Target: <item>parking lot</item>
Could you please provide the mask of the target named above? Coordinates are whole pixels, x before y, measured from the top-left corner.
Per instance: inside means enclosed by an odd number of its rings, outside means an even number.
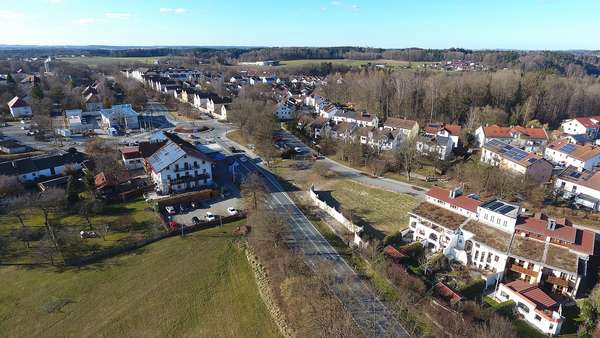
[[[192,218],[196,217],[200,220],[205,220],[206,213],[210,212],[218,218],[220,216],[224,217],[230,215],[227,208],[232,207],[239,211],[242,207],[242,202],[239,193],[234,193],[229,197],[228,197],[204,201],[198,205],[195,209],[191,209],[188,205],[188,210],[182,212],[175,207],[177,214],[168,216],[174,221],[180,224],[189,225],[194,225]]]
[[[313,150],[300,141],[297,137],[290,133],[284,130],[274,132],[274,138],[276,141],[276,145],[290,149],[295,150],[297,154],[295,156],[296,159],[300,159],[309,158],[312,156]]]

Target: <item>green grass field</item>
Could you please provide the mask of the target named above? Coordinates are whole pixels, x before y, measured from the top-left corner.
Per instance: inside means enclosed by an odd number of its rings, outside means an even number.
[[[351,209],[357,215],[362,218],[375,228],[389,235],[397,232],[408,227],[408,217],[407,212],[415,207],[419,202],[415,197],[366,186],[346,179],[341,179],[325,184],[325,188],[333,190],[332,195],[341,205],[344,208]]]
[[[280,67],[295,67],[304,66],[317,65],[321,63],[331,63],[335,65],[343,65],[351,67],[358,67],[369,64],[384,64],[389,67],[394,68],[402,67],[406,67],[410,64],[412,68],[416,68],[419,65],[423,64],[425,62],[414,62],[391,60],[386,60],[382,59],[378,60],[361,60],[339,59],[303,59],[301,60],[295,60],[281,61],[279,68]]]
[[[326,178],[320,176],[313,169],[307,170],[295,170],[293,160],[280,160],[275,163],[274,169],[276,173],[306,192],[313,183],[318,190],[330,190],[333,198],[340,203],[341,207],[351,211],[375,228],[389,235],[408,227],[408,217],[407,212],[415,207],[419,202],[418,198],[405,194],[397,193],[361,184],[349,179],[336,177]]]
[[[233,337],[276,337],[279,333],[258,293],[253,274],[244,254],[235,244],[235,238],[229,235],[238,222],[189,235],[184,238],[174,237],[152,244],[137,251],[78,269],[70,269],[60,272],[46,268],[32,269],[9,267],[0,267],[0,337]]]
[[[85,64],[92,67],[100,65],[107,65],[111,64],[122,65],[145,64],[149,65],[153,64],[157,60],[163,60],[169,57],[96,57],[98,56],[84,57],[79,56],[77,57],[68,57],[60,58],[58,60],[73,63],[78,63]]]
[[[159,217],[144,200],[140,199],[130,202],[106,205],[100,214],[91,217],[92,228],[101,235],[104,231],[104,226],[108,224],[112,227],[105,238],[100,238],[81,240],[78,255],[86,255],[107,247],[118,246],[128,241],[140,240],[157,233],[163,231]],[[0,219],[0,236],[8,241],[4,250],[0,250],[0,260],[4,262],[19,263],[30,263],[38,247],[44,245],[44,241],[36,241],[31,243],[29,248],[15,238],[14,233],[22,226],[14,215],[1,214]],[[51,215],[50,220],[57,230],[70,232],[74,236],[78,238],[79,231],[89,229],[87,222],[81,215],[74,214],[61,214]],[[43,213],[38,209],[33,208],[24,211],[23,216],[24,224],[29,227],[43,229],[44,225]]]

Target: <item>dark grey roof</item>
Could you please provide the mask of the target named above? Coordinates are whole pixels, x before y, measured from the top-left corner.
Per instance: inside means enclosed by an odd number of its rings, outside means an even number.
[[[10,176],[26,174],[46,169],[53,168],[72,163],[81,163],[86,159],[85,154],[76,151],[74,152],[68,152],[64,153],[31,157],[10,161],[0,163],[0,175],[6,175]]]

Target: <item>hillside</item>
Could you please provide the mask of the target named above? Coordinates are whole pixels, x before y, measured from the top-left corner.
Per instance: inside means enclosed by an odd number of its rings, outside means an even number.
[[[133,253],[78,269],[69,269],[63,272],[46,269],[29,269],[13,267],[0,267],[0,336],[15,337],[84,337],[88,336],[121,337],[197,337],[201,336],[222,337],[278,337],[278,331],[258,293],[253,274],[243,252],[236,247],[234,238],[229,235],[236,224],[220,227],[189,235],[183,239],[177,237],[164,240],[141,249]]]

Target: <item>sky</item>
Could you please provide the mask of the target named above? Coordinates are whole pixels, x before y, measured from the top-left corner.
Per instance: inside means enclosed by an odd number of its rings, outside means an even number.
[[[155,46],[161,45],[230,46],[348,46],[391,48],[419,47],[424,48],[438,48],[559,50],[570,49],[600,49],[600,0],[369,0],[175,0],[0,0],[0,44]]]

